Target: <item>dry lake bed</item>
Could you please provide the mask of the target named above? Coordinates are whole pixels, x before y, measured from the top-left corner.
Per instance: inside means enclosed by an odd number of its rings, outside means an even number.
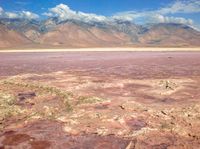
[[[199,149],[200,143],[200,52],[110,52],[68,52],[38,52],[0,53],[0,149],[9,148],[19,148],[42,149],[46,148],[73,149],[139,149],[192,149],[190,148]]]

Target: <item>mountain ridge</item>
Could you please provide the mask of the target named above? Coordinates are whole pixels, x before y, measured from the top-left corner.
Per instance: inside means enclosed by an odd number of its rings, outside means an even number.
[[[55,17],[54,18],[50,18],[41,21],[24,19],[0,19],[0,27],[2,28],[0,34],[0,47],[2,48],[29,45],[34,47],[33,45],[37,46],[70,47],[124,47],[133,47],[135,46],[144,47],[199,47],[200,45],[200,32],[186,25],[174,23],[162,23],[147,25],[148,26],[134,24],[133,22],[118,20],[107,22],[100,22],[94,21],[86,22],[74,19],[67,20],[61,21]],[[11,42],[14,40],[16,42]]]

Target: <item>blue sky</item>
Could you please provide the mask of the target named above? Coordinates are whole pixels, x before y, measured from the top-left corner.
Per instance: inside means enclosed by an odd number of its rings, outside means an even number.
[[[4,9],[8,11],[20,11],[24,10],[31,11],[35,13],[41,13],[57,5],[62,3],[67,5],[72,9],[77,11],[81,11],[90,13],[94,13],[104,15],[111,15],[118,12],[125,11],[139,10],[152,9],[156,9],[163,6],[167,3],[170,3],[174,1],[170,0],[163,0],[165,1],[157,0],[152,0],[154,1],[148,0],[114,0],[116,1],[108,0],[0,0],[0,6]]]
[[[42,19],[48,16],[56,16],[62,19],[67,19],[67,17],[79,17],[83,14],[77,14],[82,11],[84,16],[88,18],[92,16],[86,15],[91,13],[99,16],[112,17],[112,18],[132,20],[136,22],[141,23],[146,21],[153,22],[159,21],[164,22],[173,22],[177,23],[179,22],[192,25],[197,27],[200,26],[200,0],[111,0],[52,0],[0,0],[0,16],[7,17],[29,17]],[[77,13],[75,16],[74,13]]]

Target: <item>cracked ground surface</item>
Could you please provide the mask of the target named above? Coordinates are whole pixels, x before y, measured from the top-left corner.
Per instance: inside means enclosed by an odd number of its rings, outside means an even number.
[[[63,52],[65,53],[58,52],[54,53],[0,53],[0,148],[51,148],[116,149],[141,149],[188,148],[198,149],[200,145],[200,60],[200,52]]]

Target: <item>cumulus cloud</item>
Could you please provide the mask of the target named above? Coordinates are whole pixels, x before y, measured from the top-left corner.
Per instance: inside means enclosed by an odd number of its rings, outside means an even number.
[[[79,12],[77,13],[79,17],[79,18],[84,20],[87,21],[94,21],[99,22],[108,20],[108,18],[104,16],[100,15],[93,14],[91,13],[87,13]]]
[[[60,4],[53,8],[50,8],[48,12],[43,13],[43,15],[45,15],[49,17],[58,17],[60,21],[62,21],[70,19],[74,19],[83,21],[88,22],[93,21],[97,22],[110,21],[117,20],[132,21],[136,21],[141,20],[141,22],[146,23],[179,23],[183,24],[192,25],[193,23],[192,19],[187,19],[182,17],[178,17],[168,16],[168,14],[183,13],[196,13],[200,12],[200,1],[191,0],[187,1],[183,0],[184,1],[176,1],[166,7],[157,10],[149,11],[145,11],[141,12],[135,11],[124,12],[118,13],[110,17],[103,16],[90,13],[86,13],[78,11],[78,12],[71,9],[66,5],[64,4]]]
[[[184,24],[192,26],[194,24],[193,20],[184,18],[185,17],[178,17],[170,16],[174,14],[189,13],[200,13],[200,1],[192,0],[178,0],[165,7],[158,9],[159,10],[144,11],[138,12],[140,11],[133,11],[123,12],[115,14],[112,18],[115,19],[125,20],[129,21],[133,21],[137,22],[139,20],[144,23],[177,23]]]
[[[145,24],[146,23],[175,23],[188,25],[192,27],[197,26],[193,21],[193,20],[182,17],[174,17],[174,14],[196,13],[200,13],[200,1],[194,0],[175,0],[175,1],[168,5],[162,8],[156,10],[144,11],[133,11],[123,12],[117,13],[112,16],[108,17],[100,15],[98,15],[90,13],[86,13],[78,11],[75,11],[71,9],[66,5],[64,4],[60,4],[54,7],[49,9],[48,12],[43,13],[43,15],[50,17],[56,17],[61,21],[68,20],[72,19],[79,20],[86,22],[92,22],[90,21],[99,22],[111,22],[115,20],[132,21],[132,22]]]
[[[86,13],[78,11],[75,11],[71,9],[66,5],[64,4],[60,4],[54,7],[49,9],[48,12],[43,13],[43,15],[45,15],[49,17],[57,17],[61,21],[72,19],[80,20],[82,21],[89,22],[93,21],[97,22],[101,22],[117,20],[129,21],[147,23],[179,23],[188,25],[192,25],[193,23],[192,19],[188,19],[181,17],[174,17],[173,14],[180,13],[199,13],[200,11],[200,1],[192,0],[177,0],[172,3],[168,5],[167,6],[156,10],[146,11],[131,11],[118,13],[112,16],[108,17],[100,15],[98,15],[90,13]]]
[[[187,19],[180,17],[171,17],[165,16],[158,14],[156,15],[155,15],[151,17],[149,17],[152,22],[159,23],[177,23],[191,25],[193,24],[193,20],[189,19]]]
[[[6,18],[10,18],[13,19],[14,18],[18,18],[18,14],[10,12],[6,12],[2,15]]]
[[[28,11],[15,12],[17,13],[12,12],[8,12],[3,10],[4,9],[0,7],[0,18],[8,18],[12,19],[19,18],[32,19],[36,19],[40,17],[36,14]]]
[[[161,10],[156,11],[161,14],[168,14],[183,13],[199,13],[200,11],[200,1],[196,0],[178,0],[166,7],[159,9]]]
[[[76,16],[76,12],[70,9],[67,5],[61,4],[60,4],[55,7],[48,10],[50,11],[49,14],[52,14],[50,15],[55,16],[59,18],[59,19],[63,21],[63,20],[75,18]]]
[[[148,14],[146,12],[142,12],[130,11],[126,11],[128,12],[124,12],[116,13],[116,14],[112,16],[112,19],[120,20],[129,21],[133,21],[139,18],[142,18],[147,16]]]
[[[50,8],[48,12],[43,13],[43,15],[45,15],[51,17],[57,17],[62,21],[66,20],[71,19],[79,20],[87,22],[94,21],[98,22],[102,21],[106,21],[107,19],[107,17],[100,15],[98,15],[90,13],[86,13],[78,11],[78,12],[71,9],[66,5],[64,4],[60,4],[53,8]]]
[[[193,24],[193,20],[189,19],[186,19],[182,17],[165,16],[160,14],[156,14],[152,12],[139,12],[141,13],[133,12],[123,12],[125,13],[120,13],[113,16],[113,19],[128,21],[132,21],[136,22],[141,21],[143,23],[175,23],[182,24],[191,25]]]
[[[29,11],[23,11],[19,13],[19,17],[22,18],[32,19],[36,19],[40,17],[36,14]]]
[[[44,12],[43,15],[49,17],[53,17],[53,14],[49,12]]]
[[[174,14],[178,14],[181,16],[180,14],[189,13],[200,13],[200,1],[198,0],[177,0],[172,3],[162,8],[156,10],[146,11],[134,11],[122,12],[115,14],[112,16],[108,17],[91,13],[87,13],[79,11],[75,11],[71,9],[68,5],[62,4],[57,5],[53,8],[49,8],[47,12],[43,13],[43,15],[50,17],[56,17],[61,21],[69,20],[71,19],[78,20],[86,22],[111,22],[115,20],[133,21],[133,22],[146,24],[144,23],[179,23],[188,25],[192,26],[195,24],[192,19],[188,19],[181,17],[174,17]],[[0,17],[3,18],[17,18],[36,19],[40,17],[36,14],[28,11],[15,12],[17,13],[12,12],[8,12],[4,11],[0,6]]]

